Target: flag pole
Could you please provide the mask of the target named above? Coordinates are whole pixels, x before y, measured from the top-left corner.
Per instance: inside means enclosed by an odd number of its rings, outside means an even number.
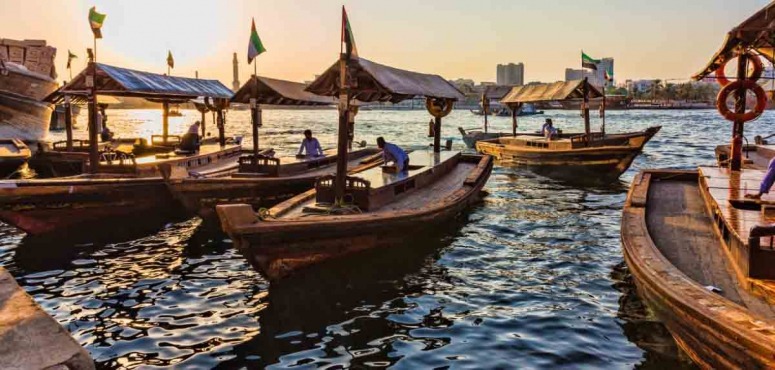
[[[253,98],[251,100],[251,109],[253,121],[252,124],[253,150],[253,154],[256,161],[259,154],[259,127],[261,124],[261,113],[260,108],[258,102],[258,88],[257,65],[257,57],[252,61],[254,68],[254,72],[253,76],[254,84],[252,90],[253,94]]]

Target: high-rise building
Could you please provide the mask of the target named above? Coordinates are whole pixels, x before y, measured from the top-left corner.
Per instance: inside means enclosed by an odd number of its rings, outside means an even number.
[[[238,67],[237,52],[233,53],[233,79],[234,79],[232,83],[233,89],[235,92],[239,89],[241,85],[239,79],[239,72]]]
[[[496,81],[498,85],[505,85],[520,86],[524,84],[524,63],[513,64],[515,63],[510,63],[505,65],[503,64],[498,64],[496,72]]]

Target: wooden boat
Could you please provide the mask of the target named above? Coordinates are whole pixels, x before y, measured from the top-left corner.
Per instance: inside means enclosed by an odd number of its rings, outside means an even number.
[[[603,181],[617,178],[628,169],[635,158],[641,153],[644,146],[662,127],[656,126],[643,131],[637,132],[587,136],[583,134],[561,134],[556,139],[548,140],[538,133],[527,133],[514,136],[503,136],[499,138],[479,141],[476,146],[478,152],[491,155],[503,162],[526,166],[540,173],[551,177],[575,179],[581,177]],[[585,138],[592,138],[588,142]]]
[[[0,92],[0,138],[16,138],[28,142],[39,142],[47,139],[49,122],[52,111],[52,105],[16,94],[3,92]]]
[[[696,171],[676,171],[662,170],[646,171],[636,176],[627,198],[622,221],[622,241],[626,262],[634,278],[639,294],[668,329],[681,347],[696,363],[705,368],[775,368],[775,260],[773,217],[769,209],[773,199],[767,196],[760,203],[744,199],[745,193],[757,188],[764,172],[755,170],[731,171],[724,169],[703,167]]]
[[[308,87],[307,91],[320,95],[339,96],[339,118],[337,172],[333,175],[319,178],[314,189],[283,202],[267,211],[256,214],[250,205],[240,204],[220,205],[216,207],[223,229],[253,266],[272,280],[277,280],[307,266],[369,249],[396,245],[398,241],[437,224],[446,222],[480,199],[480,192],[492,170],[492,157],[440,151],[441,119],[451,111],[455,101],[464,96],[441,76],[416,73],[381,65],[350,54],[348,46],[348,53],[342,54],[339,60]],[[426,96],[426,107],[435,118],[433,152],[415,151],[409,154],[410,164],[407,172],[395,173],[395,168],[374,167],[347,175],[347,158],[348,128],[351,99],[364,102],[389,101],[396,103],[417,96]]]
[[[11,62],[4,62],[0,60],[0,92],[13,94],[22,96],[35,101],[41,101],[58,88],[58,84],[54,79],[47,75],[31,71],[19,64]]]
[[[0,173],[4,176],[13,173],[29,159],[32,153],[25,143],[18,139],[0,139]]]
[[[766,169],[770,161],[775,155],[775,145],[771,145],[765,141],[757,144],[744,145],[742,149],[743,153],[742,160],[742,167],[752,169]],[[720,167],[728,167],[731,154],[731,145],[720,145],[715,148],[715,152],[717,163]]]
[[[504,162],[527,166],[535,171],[551,177],[576,180],[610,181],[616,179],[626,171],[645,145],[662,128],[657,126],[638,132],[611,134],[591,132],[589,122],[589,109],[584,109],[585,134],[561,134],[550,140],[538,134],[518,134],[516,117],[513,113],[513,132],[511,136],[502,135],[494,139],[478,141],[475,146],[478,152],[491,155]],[[515,87],[501,102],[516,111],[525,103],[552,100],[587,99],[603,95],[585,80]]]

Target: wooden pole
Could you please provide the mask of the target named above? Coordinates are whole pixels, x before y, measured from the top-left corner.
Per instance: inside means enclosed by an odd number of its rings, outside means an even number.
[[[735,171],[740,171],[742,167],[742,140],[744,133],[744,121],[738,121],[740,120],[734,122],[733,128],[732,143],[731,147],[732,151],[730,161],[730,170]],[[735,112],[741,115],[745,113],[746,105],[746,88],[742,86],[736,91]],[[748,58],[747,54],[742,53],[738,56],[737,77],[737,81],[744,81],[747,77],[747,70]]]
[[[69,95],[65,95],[64,99],[64,115],[66,135],[66,150],[70,153],[73,149],[73,140],[72,119],[71,100]]]
[[[206,111],[204,108],[201,112],[201,126],[202,138],[203,140],[206,136],[206,130],[205,126],[206,116]]]
[[[338,107],[339,113],[338,140],[337,145],[337,166],[334,186],[335,202],[339,203],[343,202],[346,188],[347,162],[347,149],[348,135],[349,113],[349,87],[347,77],[348,70],[347,61],[347,55],[343,53],[340,56],[340,82],[339,103]]]
[[[591,130],[590,129],[589,104],[589,94],[588,79],[589,78],[585,77],[583,83],[583,88],[582,86],[583,94],[583,105],[584,105],[583,109],[585,130],[585,140],[588,146],[589,143]]]
[[[435,119],[434,126],[434,144],[433,142],[434,148],[434,153],[439,153],[440,151],[441,127],[442,117],[438,116],[433,118]]]
[[[94,174],[98,172],[99,162],[98,131],[97,133],[97,114],[98,114],[96,106],[97,102],[96,87],[96,62],[92,61],[89,64],[89,74],[91,78],[90,85],[90,93],[88,105],[89,123],[88,127],[89,133],[89,165],[90,173]],[[96,55],[96,48],[95,50],[95,57]]]
[[[219,107],[217,110],[217,125],[219,132],[219,145],[224,148],[226,144],[225,139],[225,118],[222,110],[219,105]]]
[[[511,107],[512,128],[512,136],[516,136],[517,129],[518,125],[517,118],[518,110],[521,104],[517,104]]]
[[[603,98],[601,108],[601,121],[602,119],[601,132],[604,136],[606,130],[605,130],[606,100],[606,94],[607,82],[606,82],[603,89]]]
[[[484,119],[484,133],[488,133],[488,119],[489,109],[485,109],[483,106],[482,111],[483,109]]]
[[[168,140],[169,130],[169,120],[168,122],[169,114],[169,102],[165,100],[162,104],[163,112],[163,131],[162,135],[163,139],[163,143],[166,144]]]

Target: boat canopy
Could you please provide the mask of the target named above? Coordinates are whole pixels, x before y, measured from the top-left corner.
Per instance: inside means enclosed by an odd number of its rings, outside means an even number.
[[[490,99],[497,99],[499,100],[503,98],[511,91],[514,86],[506,85],[494,85],[492,86],[487,86],[484,91],[485,96]]]
[[[362,102],[389,102],[396,103],[419,96],[457,101],[464,98],[463,94],[449,82],[440,76],[431,74],[426,74],[403,70],[383,65],[361,58],[356,58],[349,61],[349,68],[351,76],[351,99],[356,99]],[[339,61],[337,61],[311,84],[306,90],[317,95],[332,96],[336,97],[339,93],[340,67]]]
[[[713,73],[726,62],[737,56],[739,52],[752,49],[756,51],[771,63],[775,62],[775,39],[772,38],[772,34],[775,29],[775,2],[772,2],[733,29],[727,34],[723,44],[719,50],[715,53],[706,67],[701,71],[692,77],[693,79],[700,80]]]
[[[134,70],[97,63],[95,84],[97,95],[103,95],[144,98],[154,101],[164,101],[181,102],[200,97],[207,97],[217,99],[231,99],[233,92],[217,80],[210,80],[169,76],[153,73]],[[91,89],[87,85],[87,68],[67,84],[47,97],[45,101],[56,103],[62,101],[64,95],[87,95]]]
[[[579,99],[584,98],[583,89],[585,82],[583,79],[545,84],[533,84],[513,87],[509,93],[500,101],[502,104],[513,105],[524,103],[556,101]],[[598,98],[604,96],[601,92],[591,84],[587,84],[590,99]]]
[[[304,90],[306,85],[300,83],[258,76],[259,77],[252,76],[234,95],[230,101],[237,103],[249,103],[251,98],[257,96],[257,104],[280,105],[329,105],[336,104],[337,100],[329,96],[322,96],[313,94]]]

